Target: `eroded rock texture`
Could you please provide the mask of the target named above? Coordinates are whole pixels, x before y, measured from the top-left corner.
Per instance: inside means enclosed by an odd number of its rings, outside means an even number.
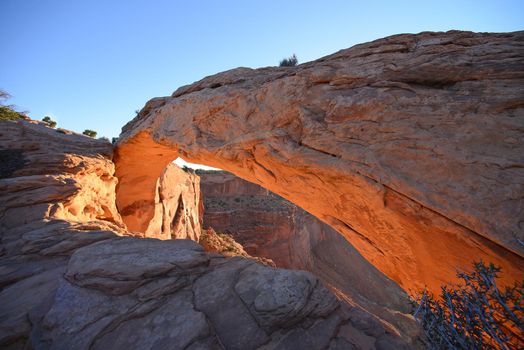
[[[59,219],[74,222],[99,221],[110,222],[121,227],[125,227],[115,205],[115,188],[117,180],[114,176],[114,165],[112,161],[113,146],[108,142],[89,138],[81,135],[49,128],[36,121],[14,123],[2,122],[0,133],[0,159],[1,163],[0,212],[3,228],[7,230],[35,221],[39,223],[43,219]]]
[[[163,239],[189,239],[198,241],[201,230],[202,212],[203,214],[202,202],[200,191],[199,177],[190,171],[186,171],[174,164],[169,164],[157,181],[154,205],[154,216],[147,222],[143,213],[149,209],[147,204],[139,206],[124,208],[121,212],[122,218],[128,227],[140,230],[141,235],[147,237]]]
[[[150,100],[136,118],[124,127],[117,152],[117,175],[121,179],[116,201],[123,207],[154,199],[154,181],[166,165],[179,155],[188,161],[219,167],[265,187],[300,206],[340,232],[376,267],[407,290],[419,290],[425,285],[437,292],[441,284],[455,279],[456,268],[469,269],[472,261],[482,259],[503,266],[506,283],[523,277],[524,229],[524,108],[524,32],[492,34],[453,31],[446,33],[426,33],[394,36],[357,46],[314,61],[290,68],[235,69],[215,75],[179,89],[171,96]],[[130,186],[140,187],[140,193],[121,195],[131,190]]]
[[[114,197],[104,195],[114,183],[110,144],[79,135],[67,134],[25,121],[10,122],[0,121],[0,147],[2,159],[2,177],[0,181],[0,348],[5,349],[293,349],[409,348],[410,337],[397,331],[354,304],[341,302],[315,277],[307,272],[276,269],[242,258],[231,258],[205,253],[201,246],[190,240],[163,240],[129,237],[115,210]]]

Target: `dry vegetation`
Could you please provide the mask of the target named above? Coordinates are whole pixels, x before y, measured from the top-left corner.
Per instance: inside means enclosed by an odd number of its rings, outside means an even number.
[[[415,315],[422,323],[429,349],[524,349],[524,315],[523,311],[524,281],[511,287],[501,289],[497,286],[496,281],[502,269],[492,264],[488,266],[482,262],[474,263],[474,271],[470,273],[461,272],[456,275],[463,280],[463,285],[451,286],[443,286],[440,297],[436,298],[427,292],[422,293]]]
[[[233,236],[228,234],[217,233],[211,228],[207,229],[202,231],[199,240],[199,244],[202,245],[207,252],[214,252],[225,256],[232,257],[238,256],[252,259],[260,263],[271,266],[275,266],[274,262],[270,259],[259,257],[251,257],[238,242],[236,242]]]

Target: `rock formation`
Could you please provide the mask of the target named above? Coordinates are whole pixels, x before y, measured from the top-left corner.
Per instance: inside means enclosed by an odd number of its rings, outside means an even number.
[[[0,196],[0,347],[4,349],[240,349],[343,349],[360,348],[394,349],[409,348],[407,337],[354,304],[340,301],[311,273],[271,268],[243,258],[227,258],[221,255],[205,253],[198,244],[190,240],[163,240],[129,237],[114,204],[114,179],[111,144],[76,134],[64,134],[41,125],[22,121],[0,121],[0,155],[1,159]]]
[[[334,292],[342,298],[358,304],[396,327],[406,334],[417,334],[417,326],[411,316],[412,306],[406,293],[395,283],[386,277],[367,261],[341,236],[332,228],[286,200],[255,184],[246,181],[224,171],[207,171],[197,170],[200,177],[201,191],[204,201],[204,215],[203,226],[208,230],[229,233],[250,255],[262,258],[268,258],[275,262],[277,267],[310,271],[316,275]]]
[[[469,269],[472,261],[481,259],[503,266],[506,283],[523,278],[524,173],[523,110],[524,90],[524,32],[492,34],[451,31],[446,33],[423,33],[415,35],[398,35],[359,45],[299,66],[255,69],[239,68],[215,75],[179,89],[171,96],[152,99],[122,131],[116,155],[116,171],[120,182],[117,191],[117,202],[120,209],[154,201],[155,181],[168,163],[179,156],[189,161],[221,168],[265,187],[305,209],[341,233],[372,264],[407,290],[416,291],[426,286],[437,292],[441,284],[455,280],[456,269]]]
[[[183,170],[175,164],[169,164],[157,181],[154,205],[154,214],[152,219],[148,223],[144,221],[143,211],[148,210],[146,206],[136,206],[132,208],[128,207],[120,212],[125,222],[129,225],[135,227],[142,223],[147,225],[145,229],[138,234],[146,237],[164,239],[170,239],[185,238],[198,241],[201,230],[202,212],[202,202],[200,194],[200,188],[199,177],[192,172]]]
[[[125,228],[115,205],[115,188],[117,180],[114,176],[114,165],[112,161],[112,145],[105,141],[92,139],[65,131],[54,130],[38,122],[24,122],[16,123],[2,122],[0,133],[0,159],[1,163],[0,174],[2,181],[0,189],[0,214],[3,228],[8,231],[17,227],[45,220],[63,220],[71,222],[89,222],[98,221],[104,224],[112,223],[111,230],[116,227]]]
[[[204,228],[212,228],[218,232],[230,234],[239,242],[248,253],[253,256],[271,258],[279,267],[304,269],[305,265],[297,261],[302,259],[296,257],[310,253],[301,250],[297,251],[290,249],[291,241],[296,238],[295,224],[294,220],[296,212],[301,212],[296,206],[256,184],[248,182],[224,171],[196,171],[200,178],[201,190],[204,202],[204,215],[203,224]]]
[[[205,230],[203,230],[199,238],[198,242],[204,249],[207,252],[217,253],[229,257],[242,257],[251,259],[268,266],[276,267],[275,263],[271,259],[250,255],[245,251],[243,246],[234,239],[234,237],[228,234],[224,234],[218,233],[210,227]]]

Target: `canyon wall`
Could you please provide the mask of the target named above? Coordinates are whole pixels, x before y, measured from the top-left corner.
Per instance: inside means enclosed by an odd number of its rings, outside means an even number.
[[[339,300],[311,273],[271,268],[243,258],[229,258],[216,254],[207,254],[195,241],[184,239],[163,240],[129,237],[137,233],[127,231],[116,210],[114,188],[117,181],[113,174],[112,147],[108,142],[61,130],[54,130],[38,123],[21,121],[0,121],[0,348],[6,349],[253,349],[263,346],[268,349],[287,349],[410,348],[411,337],[382,322],[355,304]]]
[[[397,35],[356,46],[296,67],[240,68],[220,73],[179,89],[171,96],[152,99],[123,130],[116,152],[116,173],[120,180],[116,195],[119,208],[154,202],[155,181],[168,163],[180,156],[188,161],[218,167],[271,190],[303,208],[337,230],[373,265],[408,291],[416,291],[426,287],[438,293],[441,284],[456,280],[456,269],[470,270],[472,261],[481,259],[502,266],[504,284],[523,278],[524,255],[524,145],[522,141],[524,126],[524,46],[524,32],[504,33],[477,33],[452,31],[445,33],[428,33]],[[144,215],[144,220],[152,218],[153,210]]]
[[[200,178],[201,190],[204,200],[204,228],[212,228],[218,232],[230,234],[250,255],[270,259],[276,263],[277,267],[304,270],[314,273],[318,277],[341,298],[355,302],[374,314],[406,333],[417,334],[417,327],[413,319],[409,314],[412,310],[412,306],[406,293],[394,282],[389,279],[363,258],[341,235],[328,225],[279,196],[257,185],[241,179],[225,171],[210,171],[196,170]]]
[[[304,268],[304,264],[296,264],[296,257],[308,253],[301,250],[296,252],[290,250],[290,242],[294,237],[295,232],[294,221],[298,208],[280,197],[257,185],[241,179],[229,173],[222,171],[196,171],[201,179],[201,190],[204,201],[204,228],[211,227],[218,232],[231,234],[244,248],[250,255],[272,259],[279,267],[292,268]]]

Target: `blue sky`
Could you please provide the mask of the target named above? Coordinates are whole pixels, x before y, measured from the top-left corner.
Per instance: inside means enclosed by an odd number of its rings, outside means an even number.
[[[169,95],[178,87],[218,72],[240,66],[252,68],[275,65],[283,58],[295,53],[301,62],[309,61],[353,45],[393,34],[456,29],[478,31],[512,31],[524,29],[524,1],[318,1],[157,1],[153,0],[97,1],[0,0],[0,31],[2,38],[0,61],[0,87],[14,96],[10,101],[37,120],[48,114],[58,121],[58,126],[80,132],[88,128],[97,130],[100,136],[118,136],[121,127],[152,97]]]

